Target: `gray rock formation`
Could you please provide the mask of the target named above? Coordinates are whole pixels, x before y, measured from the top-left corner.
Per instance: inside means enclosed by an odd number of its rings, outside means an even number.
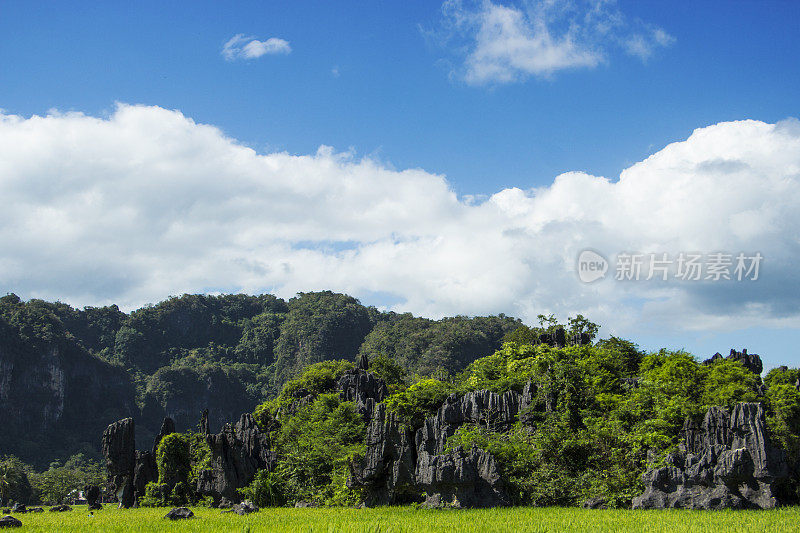
[[[388,390],[384,381],[378,378],[368,371],[369,366],[368,357],[364,354],[360,358],[358,367],[344,373],[339,380],[338,389],[342,400],[354,402],[359,413],[368,421],[375,405],[383,401],[388,394]]]
[[[98,486],[91,485],[87,485],[84,489],[84,494],[87,501],[88,510],[92,510],[101,509],[102,505],[98,501],[100,497],[101,492]]]
[[[145,493],[147,483],[158,481],[157,458],[157,452],[158,446],[163,438],[168,435],[175,432],[175,422],[167,416],[163,421],[159,432],[156,436],[151,451],[136,451],[136,462],[134,470],[134,479],[133,483],[135,496],[138,501]]]
[[[259,508],[250,501],[246,500],[241,503],[232,505],[230,511],[241,516],[259,511]]]
[[[446,454],[432,455],[423,451],[418,457],[415,475],[417,487],[425,496],[424,505],[430,507],[468,507],[472,508],[504,506],[509,504],[510,500],[504,491],[504,486],[497,469],[494,458],[489,452],[473,447],[468,454],[459,447]]]
[[[741,353],[732,348],[729,355],[724,359],[736,361],[740,362],[746,368],[759,376],[763,370],[763,364],[759,354],[748,354],[747,349],[743,349]],[[709,359],[704,361],[703,364],[708,365],[716,361],[723,359],[723,357],[718,351]]]
[[[151,453],[154,458],[156,457],[157,453],[158,446],[163,438],[168,435],[176,432],[175,425],[173,418],[165,417],[163,421],[159,433],[155,436],[154,442]],[[206,417],[207,421],[207,411],[205,411]]]
[[[365,458],[352,466],[348,486],[364,488],[365,505],[396,504],[420,501],[429,506],[479,507],[505,505],[510,503],[493,457],[487,452],[476,448],[469,451],[459,449],[446,451],[447,440],[463,424],[480,424],[499,431],[506,429],[524,415],[533,400],[533,387],[528,383],[523,393],[509,392],[501,395],[488,391],[474,391],[461,396],[453,395],[448,398],[435,415],[426,419],[423,425],[413,436],[382,403],[374,407],[367,431]]]
[[[394,504],[408,503],[419,499],[415,485],[416,451],[412,432],[400,424],[395,413],[387,412],[385,404],[381,403],[375,406],[366,434],[366,450],[364,459],[358,465],[351,465],[351,476],[347,483],[351,487],[363,487],[365,491],[365,505]]]
[[[205,409],[202,414],[200,424],[200,432],[206,435],[210,433],[209,418],[209,413],[208,409]]]
[[[127,508],[133,506],[135,499],[133,482],[136,463],[135,436],[134,422],[132,418],[127,418],[109,425],[102,435],[101,448],[106,461],[106,467],[109,475],[108,484],[110,492],[116,495],[120,507]]]
[[[582,346],[591,344],[591,336],[587,333],[576,333],[569,336],[569,343],[572,345]]]
[[[170,510],[164,518],[167,519],[173,520],[190,519],[194,517],[193,512],[189,509],[185,507],[178,507]]]
[[[585,509],[608,509],[608,503],[606,499],[601,497],[594,497],[586,500],[582,503],[581,507]]]
[[[506,430],[517,420],[520,411],[528,407],[531,400],[531,387],[527,386],[522,395],[513,391],[509,391],[501,395],[485,390],[470,392],[462,396],[452,395],[444,402],[435,416],[426,419],[421,429],[416,432],[415,441],[418,452],[424,451],[434,455],[445,453],[447,439],[453,436],[457,428],[465,424],[476,424],[498,431]]]
[[[72,508],[68,505],[57,505],[52,507],[48,510],[51,512],[65,512],[72,511]]]
[[[211,468],[201,471],[198,476],[197,492],[204,496],[212,496],[216,505],[224,497],[232,501],[240,501],[240,497],[236,490],[250,484],[257,471],[264,469],[271,471],[274,466],[276,458],[274,452],[270,451],[268,438],[260,430],[250,414],[244,414],[234,426],[226,424],[220,433],[207,435],[206,441],[211,449]]]
[[[12,516],[5,516],[2,518],[0,518],[0,528],[13,528],[22,527],[22,522],[14,517]]]
[[[145,494],[146,486],[149,482],[154,482],[158,480],[158,473],[155,455],[149,451],[136,451],[136,464],[134,470],[133,484],[135,496],[137,500]]]
[[[109,425],[103,434],[101,448],[106,460],[106,466],[109,474],[108,483],[108,490],[115,495],[120,507],[127,508],[133,506],[136,501],[145,494],[146,484],[159,480],[156,459],[156,453],[158,445],[163,437],[175,431],[174,422],[169,418],[164,419],[159,433],[156,437],[151,451],[135,451],[135,425],[133,419],[127,418]],[[91,489],[87,488],[87,499],[89,503],[90,509],[98,509],[102,506],[93,507],[99,497],[99,488],[95,494]]]
[[[760,403],[739,403],[729,412],[726,408],[714,407],[708,410],[700,425],[687,418],[682,431],[682,441],[678,452],[667,457],[667,466],[649,470],[643,476],[645,492],[633,500],[633,508],[645,509],[654,508],[718,509],[775,508],[779,503],[776,493],[779,485],[788,477],[788,468],[783,452],[771,444],[767,435],[763,408]]]
[[[546,344],[553,347],[562,348],[567,345],[566,333],[563,327],[559,327],[548,333],[543,333],[538,336],[538,344]]]

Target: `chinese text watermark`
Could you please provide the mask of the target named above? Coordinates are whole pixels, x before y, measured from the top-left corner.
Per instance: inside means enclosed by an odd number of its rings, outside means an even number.
[[[613,267],[604,256],[593,250],[583,250],[579,255],[577,261],[577,272],[580,280],[589,283],[604,278],[610,269],[617,281],[661,280],[698,281],[757,281],[764,258],[760,252],[750,253],[735,253],[717,252],[705,254],[701,253],[681,252],[676,254],[662,253],[621,253],[616,255]]]

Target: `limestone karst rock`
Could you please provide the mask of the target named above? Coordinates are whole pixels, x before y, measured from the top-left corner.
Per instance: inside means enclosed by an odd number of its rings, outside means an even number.
[[[194,517],[194,513],[189,509],[185,507],[178,507],[170,510],[164,518],[172,520],[190,519]]]
[[[106,467],[109,475],[108,480],[109,489],[116,495],[120,507],[128,508],[133,506],[135,499],[133,482],[136,463],[135,436],[135,427],[133,418],[126,418],[109,425],[102,435],[101,448],[106,461]]]
[[[482,424],[496,430],[506,429],[526,413],[533,399],[533,387],[529,382],[522,394],[510,391],[501,395],[485,390],[470,392],[462,396],[451,395],[433,416],[426,418],[422,427],[412,434],[382,403],[374,407],[367,431],[365,456],[363,460],[351,466],[350,487],[363,487],[366,505],[397,504],[420,501],[429,506],[480,507],[506,505],[510,503],[493,457],[488,452],[476,448],[466,451],[459,448],[451,451],[446,450],[447,439],[454,434],[457,428],[465,424]]]
[[[727,357],[723,357],[719,352],[715,353],[711,358],[704,361],[703,364],[707,365],[719,360],[726,359],[740,362],[747,369],[756,374],[760,375],[763,370],[763,364],[759,354],[748,354],[747,348],[739,352],[732,348],[729,355]]]
[[[368,371],[369,367],[368,357],[364,354],[360,358],[358,367],[344,373],[338,381],[338,388],[342,400],[354,402],[359,413],[367,420],[371,416],[374,406],[384,400],[388,395],[388,390],[384,381]]]
[[[633,507],[641,509],[662,508],[712,509],[773,508],[779,504],[777,488],[788,476],[788,468],[783,452],[771,443],[767,434],[763,406],[759,403],[739,403],[730,410],[719,407],[710,407],[700,425],[687,418],[681,433],[683,439],[678,452],[667,456],[667,466],[649,470],[643,474],[645,493],[633,499]]]
[[[271,471],[276,461],[275,453],[269,449],[269,442],[267,436],[261,432],[250,413],[243,415],[235,425],[226,424],[220,433],[206,435],[206,440],[211,450],[211,468],[198,472],[197,492],[204,496],[212,496],[216,504],[224,497],[232,501],[239,501],[241,497],[236,490],[250,484],[258,470],[266,469]]]
[[[5,516],[2,518],[0,518],[0,528],[13,528],[22,527],[22,522],[16,518],[12,516]]]
[[[374,408],[365,438],[366,449],[364,458],[360,463],[351,466],[351,476],[348,483],[351,487],[364,487],[365,503],[369,506],[384,504],[396,504],[412,502],[418,499],[415,483],[416,455],[413,433],[400,423],[395,413],[387,411],[385,404],[381,403]]]
[[[418,457],[415,474],[417,490],[425,495],[424,504],[429,507],[467,507],[472,508],[504,506],[511,502],[507,495],[493,456],[484,450],[474,447],[468,453],[459,447],[448,453],[433,455],[423,451]]]

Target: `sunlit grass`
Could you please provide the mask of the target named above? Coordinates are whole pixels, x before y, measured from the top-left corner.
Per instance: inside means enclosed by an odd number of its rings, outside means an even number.
[[[800,506],[768,511],[681,511],[586,510],[573,508],[524,508],[473,510],[420,510],[409,507],[388,507],[372,509],[334,508],[313,509],[272,508],[245,517],[223,512],[216,509],[192,508],[197,518],[174,522],[164,519],[168,508],[120,510],[108,507],[89,516],[84,507],[76,507],[73,512],[24,514],[16,516],[24,523],[21,531],[55,531],[64,532],[87,531],[136,532],[141,531],[224,532],[269,531],[326,532],[351,531],[365,532],[496,531],[620,531],[687,532],[708,531],[719,533],[730,531],[773,532],[796,530],[800,515]]]

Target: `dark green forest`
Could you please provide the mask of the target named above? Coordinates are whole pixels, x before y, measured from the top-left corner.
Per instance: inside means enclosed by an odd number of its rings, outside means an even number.
[[[148,447],[165,416],[173,418],[181,431],[194,427],[203,410],[209,409],[212,432],[279,393],[283,385],[308,365],[332,359],[355,361],[359,354],[391,356],[402,368],[405,375],[449,376],[466,368],[471,362],[499,348],[505,335],[520,327],[521,321],[508,317],[454,317],[436,321],[366,307],[350,296],[328,292],[303,293],[287,301],[271,295],[183,295],[125,314],[116,306],[79,308],[35,299],[24,301],[12,293],[0,299],[0,390],[3,407],[0,411],[0,424],[13,430],[0,432],[0,455],[12,454],[41,469],[55,460],[65,461],[76,453],[99,460],[99,436],[109,423],[128,416],[137,419],[137,440],[142,448]]]

